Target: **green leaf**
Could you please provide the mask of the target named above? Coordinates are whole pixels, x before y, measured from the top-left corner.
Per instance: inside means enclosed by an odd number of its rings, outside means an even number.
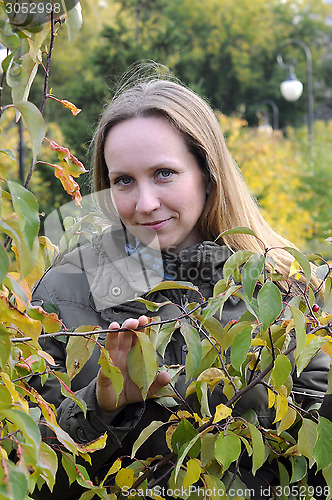
[[[253,452],[252,457],[253,462],[252,469],[253,475],[255,475],[256,471],[262,466],[265,461],[266,454],[265,453],[265,446],[263,440],[262,435],[255,425],[248,423],[248,426],[250,430],[251,435]]]
[[[288,500],[288,496],[286,494],[286,487],[290,486],[289,485],[289,476],[286,467],[279,461],[278,460],[279,478],[281,489],[281,495],[277,497],[279,498],[277,499],[284,500]]]
[[[18,281],[15,280],[12,276],[8,275],[7,275],[3,281],[4,285],[10,290],[15,293],[18,297],[20,297],[26,306],[28,306],[29,302],[29,300],[25,291]],[[33,318],[36,319],[38,318]]]
[[[304,478],[307,472],[307,461],[305,457],[303,456],[292,456],[294,457],[290,457],[292,466],[292,476],[290,481],[291,483],[295,483],[299,481]]]
[[[174,321],[174,322],[167,323],[162,325],[157,334],[156,347],[156,348],[163,358],[166,348],[171,339],[174,332],[179,326],[179,322],[178,321]]]
[[[243,287],[250,301],[251,301],[255,287],[264,267],[265,259],[263,255],[257,254],[253,254],[244,266],[241,271]]]
[[[239,266],[240,266],[250,258],[253,254],[253,252],[248,250],[240,250],[230,256],[225,263],[223,270],[224,275],[224,279],[229,280],[230,276],[236,274],[238,271]]]
[[[229,433],[225,435],[222,432],[218,437],[215,443],[215,457],[218,462],[223,466],[223,472],[227,471],[231,463],[238,459],[241,452],[241,441],[239,437],[233,433]]]
[[[209,318],[211,318],[218,310],[220,318],[221,316],[224,304],[233,293],[239,291],[239,286],[235,286],[228,287],[227,291],[215,297],[210,297],[208,300],[208,304],[203,308],[202,323],[204,323]]]
[[[202,357],[202,347],[201,340],[196,328],[186,323],[181,324],[180,331],[184,338],[187,348],[187,353],[185,365],[186,367],[186,378],[187,382],[190,378],[197,376],[199,374],[201,361]]]
[[[195,458],[198,454],[200,450],[201,443],[195,440],[192,444],[192,440],[200,437],[197,431],[189,421],[183,418],[178,425],[175,431],[172,436],[171,442],[174,452],[180,454],[185,448],[188,452],[188,456],[191,458]],[[192,445],[187,449],[187,446],[190,444]]]
[[[13,207],[20,223],[21,228],[24,233],[29,249],[32,250],[34,242],[38,234],[39,228],[39,219],[38,204],[36,198],[32,193],[16,182],[7,180],[7,183],[12,196]]]
[[[313,450],[313,457],[316,461],[318,470],[328,467],[332,462],[332,423],[324,417],[320,417],[319,420],[318,427],[317,440],[315,446]]]
[[[4,500],[24,500],[28,497],[26,497],[28,489],[28,480],[24,473],[18,469],[18,467],[8,460],[3,464],[7,470],[7,474],[4,476],[0,485],[0,498]]]
[[[64,372],[57,371],[53,371],[52,373],[60,383],[61,393],[66,397],[73,401],[80,407],[84,414],[85,416],[86,414],[87,406],[84,400],[79,398],[77,398],[76,393],[71,390],[70,385],[70,380],[68,374]]]
[[[19,101],[15,103],[15,107],[20,111],[31,136],[32,144],[33,158],[33,162],[35,162],[41,146],[43,140],[45,136],[46,130],[44,120],[38,108],[32,103],[28,101]]]
[[[221,480],[214,476],[210,475],[204,475],[204,480],[206,483],[207,488],[211,494],[208,496],[209,500],[219,500],[228,498],[232,498],[231,497],[227,495],[225,486]],[[245,490],[240,490],[243,491]]]
[[[15,161],[16,159],[15,155],[11,150],[5,149],[0,148],[0,152],[5,154],[11,158],[11,159]]]
[[[181,447],[179,454],[178,460],[176,466],[174,470],[174,477],[176,481],[176,479],[179,473],[182,464],[187,455],[192,458],[195,458],[198,454],[199,453],[201,444],[200,439],[200,435],[198,432],[192,439]]]
[[[218,237],[218,238],[224,236],[224,235],[235,234],[247,234],[251,235],[256,236],[255,232],[249,228],[247,227],[243,227],[239,226],[225,231],[221,233]]]
[[[198,291],[198,288],[190,283],[186,282],[178,282],[172,281],[166,280],[168,281],[163,281],[157,285],[146,294],[147,295],[148,295],[157,291],[168,289],[186,289]]]
[[[1,243],[0,245],[0,284],[2,283],[8,272],[10,261],[7,251],[5,249]]]
[[[276,358],[274,366],[271,372],[271,380],[273,387],[277,389],[284,384],[291,372],[292,366],[290,361],[287,356],[283,354],[279,354]]]
[[[307,258],[300,252],[296,249],[291,247],[284,247],[284,250],[288,251],[295,259],[300,265],[304,273],[306,279],[306,283],[309,284],[311,277],[311,267],[309,262]]]
[[[74,40],[81,27],[83,22],[82,17],[81,6],[79,2],[77,2],[75,6],[67,11],[65,23],[67,30],[69,42],[72,43]]]
[[[132,450],[131,459],[135,456],[136,452],[140,447],[155,431],[161,427],[161,426],[166,425],[166,423],[161,421],[153,421],[146,427],[145,427],[136,440],[133,445]]]
[[[325,296],[324,311],[330,314],[332,313],[332,277],[328,277],[325,283]]]
[[[1,370],[5,372],[5,367],[8,360],[11,352],[12,346],[10,339],[10,334],[6,328],[0,323],[0,362]]]
[[[68,433],[61,428],[58,424],[54,424],[53,422],[49,421],[48,420],[47,424],[53,431],[55,434],[58,441],[64,445],[66,449],[70,451],[73,455],[77,455],[78,451],[77,446],[75,442]]]
[[[41,474],[44,478],[51,491],[55,483],[56,475],[58,464],[58,460],[57,455],[54,450],[43,441],[40,444],[40,451],[39,455],[38,464],[41,469]]]
[[[31,444],[35,454],[36,460],[39,452],[39,448],[41,441],[41,437],[40,432],[38,426],[31,416],[22,411],[14,409],[2,409],[2,418],[5,418],[12,422],[13,426],[21,432],[27,444]]]
[[[290,306],[295,325],[296,338],[297,358],[303,350],[305,346],[306,338],[306,320],[304,315],[298,308],[294,306]]]
[[[166,301],[162,303],[153,302],[143,298],[137,298],[136,297],[135,302],[139,302],[144,304],[146,307],[148,311],[155,312],[159,310],[162,306],[173,303],[170,301]]]
[[[231,348],[231,354],[230,358],[232,366],[238,371],[241,371],[241,367],[247,356],[251,342],[251,334],[252,330],[251,326],[247,327],[244,327],[242,331],[239,331],[235,336]]]
[[[325,468],[324,468],[322,472],[327,485],[326,490],[325,488],[324,494],[326,495],[325,500],[330,500],[332,497],[332,462],[330,465]]]
[[[326,343],[328,339],[323,337],[316,337],[308,343],[300,353],[297,353],[296,363],[297,369],[297,376],[299,376],[303,369],[307,366],[309,362],[317,353],[322,346]]]
[[[0,384],[0,410],[5,409],[11,409],[12,407],[12,398],[9,390],[4,385]]]
[[[98,363],[101,367],[105,375],[111,380],[113,389],[114,389],[116,396],[116,401],[118,402],[119,395],[120,395],[123,389],[123,376],[121,370],[112,364],[109,353],[105,348],[101,346],[101,350],[100,357]]]
[[[88,337],[80,336],[71,336],[66,347],[67,356],[66,359],[66,366],[68,375],[71,380],[78,374],[85,364],[90,358],[96,345],[96,341],[98,337],[98,332],[97,334],[89,335]],[[83,332],[92,331],[96,328],[93,326],[89,326],[85,325],[74,330],[76,332]]]
[[[259,314],[262,324],[263,330],[267,330],[278,317],[282,310],[282,303],[281,292],[275,284],[271,282],[266,282],[261,289],[258,294],[257,298],[259,310]]]
[[[299,431],[298,436],[298,443],[297,447],[299,453],[303,455],[309,459],[309,466],[311,467],[313,463],[313,451],[316,443],[317,437],[317,425],[311,420],[304,418],[302,421],[302,425]]]
[[[201,462],[203,467],[206,467],[212,463],[215,458],[214,455],[214,447],[217,436],[211,433],[207,433],[202,436],[201,441]]]
[[[137,385],[141,389],[143,398],[146,398],[149,388],[154,381],[158,370],[158,359],[157,354],[148,336],[143,332],[136,332],[138,341],[132,348],[129,353],[127,358],[128,366],[128,372],[130,377]]]

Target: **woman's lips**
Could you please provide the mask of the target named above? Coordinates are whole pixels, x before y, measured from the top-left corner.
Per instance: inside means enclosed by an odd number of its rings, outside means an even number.
[[[167,219],[155,221],[148,223],[141,223],[141,226],[148,229],[158,230],[164,227],[171,219],[172,218],[169,218]]]

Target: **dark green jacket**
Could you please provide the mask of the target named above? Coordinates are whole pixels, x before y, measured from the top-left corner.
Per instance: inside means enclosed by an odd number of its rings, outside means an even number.
[[[162,280],[157,252],[153,252],[129,258],[124,249],[122,229],[106,231],[91,244],[80,247],[65,256],[60,263],[50,269],[36,285],[33,295],[33,305],[47,305],[51,303],[58,309],[60,317],[68,329],[84,325],[98,325],[105,330],[113,320],[122,324],[125,319],[143,314],[156,315],[147,311],[145,305],[134,300],[136,296],[141,296]],[[31,382],[46,399],[57,407],[59,424],[76,442],[87,443],[108,432],[107,447],[92,454],[92,467],[86,465],[91,477],[101,476],[117,456],[131,455],[131,446],[142,430],[153,420],[169,420],[170,411],[153,400],[126,406],[109,426],[100,413],[95,394],[99,354],[97,347],[92,356],[81,371],[72,381],[72,389],[86,402],[88,411],[85,419],[80,408],[73,402],[63,397],[57,381],[51,379],[42,387],[37,378]],[[158,302],[169,300],[173,303],[165,305],[156,313],[163,319],[176,318],[184,310],[179,308],[187,302],[198,302],[212,295],[214,284],[222,278],[224,262],[230,255],[228,248],[211,242],[204,242],[182,251],[180,255],[168,259],[167,272],[172,279],[192,282],[201,291],[171,289],[153,293],[148,299]],[[313,360],[298,380],[294,380],[294,391],[298,392],[306,407],[316,401],[321,402],[326,388],[326,376],[330,361],[321,354],[318,360]],[[267,396],[265,387],[258,385],[244,396],[236,406],[236,413],[241,414],[250,409],[255,410],[263,427],[270,427],[274,417],[272,411],[267,409]],[[68,487],[65,473],[60,466],[53,494],[44,487],[40,496],[36,493],[35,498],[70,500],[80,497],[81,489],[76,485]],[[159,430],[139,449],[138,458],[145,458],[170,453],[164,438],[164,430]],[[183,363],[186,354],[182,336],[175,332],[165,354],[163,364],[171,365]],[[238,320],[246,310],[244,302],[232,296],[225,304],[221,321],[223,326],[232,320]],[[55,339],[43,343],[43,348],[51,354],[57,365],[57,369],[65,371],[66,354],[65,344]],[[275,478],[274,472],[266,469],[261,478],[258,470],[253,483],[257,490],[256,499],[262,498],[258,492]],[[252,486],[253,476],[243,468],[242,479]],[[185,391],[184,376],[180,376],[177,389],[184,397]],[[53,435],[47,426],[41,425],[43,438],[47,440]],[[213,405],[225,400],[223,394],[215,392]],[[100,342],[105,341],[105,334],[100,334]]]

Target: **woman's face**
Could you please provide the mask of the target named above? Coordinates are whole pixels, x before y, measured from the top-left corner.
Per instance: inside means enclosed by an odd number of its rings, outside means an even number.
[[[171,248],[178,253],[182,249],[203,240],[197,228],[197,222],[203,210],[206,198],[206,183],[202,172],[195,158],[189,151],[181,134],[175,130],[171,124],[161,117],[138,117],[129,119],[114,126],[107,135],[105,143],[104,154],[109,173],[112,201],[122,221],[131,233],[150,246],[164,251]]]

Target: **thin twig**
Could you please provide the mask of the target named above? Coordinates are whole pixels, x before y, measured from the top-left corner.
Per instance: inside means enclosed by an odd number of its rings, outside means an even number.
[[[40,110],[41,114],[43,115],[45,107],[46,100],[48,96],[48,88],[50,73],[50,67],[55,38],[54,27],[54,12],[52,8],[51,15],[51,33],[50,44],[49,49],[47,55],[47,59],[45,71],[43,94]],[[27,189],[30,183],[34,171],[35,163],[32,159],[29,169],[25,182],[24,187]]]
[[[98,333],[98,334],[105,333],[117,333],[123,331],[127,331],[129,328],[120,328],[111,330],[107,329],[99,329],[94,331],[82,332],[75,332],[61,331],[53,333],[47,333],[39,335],[39,339],[44,338],[51,338],[59,336],[72,336],[81,337],[79,336],[87,337],[90,335]],[[181,319],[189,316],[196,310],[202,307],[208,301],[206,301],[196,306],[192,311],[182,314],[176,318],[152,322],[146,325],[138,326],[135,330],[145,329],[146,328],[157,325],[161,325],[177,321]],[[17,342],[30,341],[35,340],[31,337],[20,337],[22,338],[15,337],[10,340],[15,343]]]

